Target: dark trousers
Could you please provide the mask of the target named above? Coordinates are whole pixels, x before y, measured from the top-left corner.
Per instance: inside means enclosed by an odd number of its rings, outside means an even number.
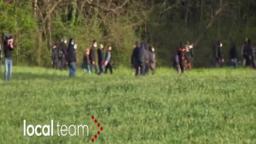
[[[98,66],[95,64],[91,64],[91,71],[96,73],[97,75],[98,71]]]
[[[61,57],[63,58],[59,58],[58,67],[60,69],[65,69],[66,67],[66,61],[65,57]]]
[[[150,70],[149,63],[145,63],[144,67],[143,72],[144,75],[148,74],[149,70]]]
[[[59,59],[56,58],[52,59],[52,64],[53,68],[57,69],[58,65],[58,60]]]
[[[145,67],[143,63],[141,62],[137,62],[139,63],[135,64],[135,74],[136,76],[140,75],[144,75],[145,73]]]
[[[185,63],[186,59],[184,55],[184,57],[180,56],[179,59],[179,65],[180,69],[179,73],[183,73],[185,70]]]
[[[231,58],[230,61],[230,66],[234,67],[235,69],[237,67],[238,63],[238,59],[236,58]]]
[[[223,67],[224,65],[224,59],[221,57],[216,57],[215,64],[216,67]]]
[[[99,70],[98,73],[98,74],[102,74],[104,71],[104,67],[101,61],[100,63],[99,61],[98,66],[99,67],[98,70]]]
[[[248,55],[244,55],[245,66],[252,66],[253,62],[252,60],[252,56]]]
[[[112,66],[112,64],[110,63],[108,63],[105,68],[105,73],[109,72],[107,71],[109,70],[111,74],[113,73]]]

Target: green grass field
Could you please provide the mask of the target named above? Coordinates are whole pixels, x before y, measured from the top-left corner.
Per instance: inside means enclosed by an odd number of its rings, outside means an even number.
[[[180,143],[185,144],[189,143],[200,144],[256,144],[256,71],[249,69],[200,69],[191,71],[181,75],[176,74],[175,70],[167,69],[161,69],[157,71],[156,75],[151,75],[144,77],[134,77],[131,71],[123,68],[115,71],[115,75],[106,75],[102,76],[90,75],[86,75],[80,70],[77,77],[72,79],[67,77],[67,71],[57,71],[43,68],[21,67],[14,67],[14,76],[11,82],[0,81],[0,144],[84,144],[91,143],[90,138],[96,129],[90,119],[92,114],[101,122],[104,127],[104,131],[96,142],[100,144],[104,143],[111,144],[165,144]],[[26,120],[33,124],[48,124],[52,119],[66,124],[79,123],[86,123],[90,126],[90,136],[66,137],[23,137],[23,120]]]

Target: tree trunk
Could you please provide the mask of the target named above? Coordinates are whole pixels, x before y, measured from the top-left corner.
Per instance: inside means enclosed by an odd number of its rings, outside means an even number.
[[[71,13],[70,11],[71,14],[70,25],[73,26],[75,25],[76,19],[77,5],[77,0],[72,0],[71,5]]]
[[[34,16],[36,17],[37,15],[37,6],[38,0],[34,0],[33,7]]]
[[[47,39],[46,37],[47,41],[47,45],[49,49],[51,48],[52,44],[52,35],[51,31],[52,33],[52,28],[51,24],[52,24],[51,20],[51,16],[47,19],[46,23],[47,31]]]

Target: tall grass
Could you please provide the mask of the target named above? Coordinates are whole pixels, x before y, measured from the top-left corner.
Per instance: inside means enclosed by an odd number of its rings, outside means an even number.
[[[100,76],[84,74],[82,71],[78,71],[78,75],[75,79],[67,77],[67,71],[60,71],[41,68],[21,67],[15,67],[13,81],[7,82],[0,80],[0,144],[55,144],[60,143],[67,144],[71,143],[78,144],[90,143],[90,137],[24,137],[22,130],[22,123],[24,119],[35,124],[47,124],[52,119],[60,122],[69,124],[76,123],[89,123],[92,135],[95,128],[90,124],[90,116],[93,115],[99,119],[104,127],[104,131],[97,143],[125,144],[190,143],[202,144],[209,143],[256,143],[256,72],[250,69],[198,69],[179,75],[173,70],[163,68],[158,70],[156,74],[143,77],[134,77],[132,71],[124,68],[116,70],[113,75],[104,75]]]

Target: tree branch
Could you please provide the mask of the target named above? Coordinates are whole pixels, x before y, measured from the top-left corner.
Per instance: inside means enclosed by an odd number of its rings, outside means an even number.
[[[109,3],[108,8],[102,6],[97,4],[92,3],[90,0],[87,0],[87,4],[91,5],[90,6],[98,8],[103,11],[107,12],[111,12],[115,14],[117,14],[117,12],[120,8],[121,9],[126,5],[127,5],[130,0],[127,0],[124,2],[119,6],[115,8],[111,8],[109,7],[110,5]]]
[[[215,11],[214,15],[212,16],[210,20],[206,26],[204,31],[199,36],[194,43],[195,48],[204,36],[208,30],[209,29],[211,28],[216,20],[220,15],[223,11],[227,5],[227,3],[225,4],[223,5],[222,3],[219,8]]]
[[[50,9],[51,10],[47,10],[46,16],[44,17],[43,22],[44,24],[46,22],[49,17],[50,17],[52,13],[59,4],[61,1],[62,3],[62,0],[58,0]]]
[[[160,17],[161,16],[165,13],[177,7],[181,2],[181,0],[177,0],[175,3],[170,6],[169,6],[160,13]],[[166,1],[165,0],[165,2],[166,2]]]

